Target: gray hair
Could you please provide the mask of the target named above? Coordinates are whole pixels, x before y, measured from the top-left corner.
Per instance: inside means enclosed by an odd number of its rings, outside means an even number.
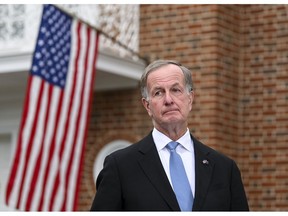
[[[148,99],[147,80],[149,74],[157,69],[167,65],[172,64],[179,66],[179,67],[182,71],[184,76],[186,89],[187,89],[187,92],[191,92],[193,89],[193,84],[191,71],[187,68],[183,66],[179,63],[173,60],[156,60],[148,65],[145,69],[144,72],[141,77],[140,83],[141,93],[143,98]]]

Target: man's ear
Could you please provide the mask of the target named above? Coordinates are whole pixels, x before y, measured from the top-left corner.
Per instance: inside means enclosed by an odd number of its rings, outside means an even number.
[[[142,103],[146,110],[149,111],[147,110],[149,106],[149,101],[148,101],[144,98],[142,98]]]
[[[142,98],[142,103],[144,107],[147,111],[148,113],[150,117],[151,115],[150,106],[149,102],[146,98]]]
[[[189,94],[189,100],[190,110],[192,110],[192,108],[194,97],[194,91],[191,91]]]

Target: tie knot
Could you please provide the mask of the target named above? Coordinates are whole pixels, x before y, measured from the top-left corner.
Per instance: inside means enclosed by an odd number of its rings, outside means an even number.
[[[167,148],[171,151],[174,151],[178,145],[180,143],[173,141],[172,141],[167,144]]]

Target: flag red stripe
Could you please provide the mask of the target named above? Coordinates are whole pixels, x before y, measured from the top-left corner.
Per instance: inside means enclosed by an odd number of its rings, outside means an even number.
[[[57,110],[56,120],[56,124],[53,132],[53,138],[52,136],[51,146],[53,146],[54,148],[56,141],[56,137],[59,125],[59,123],[60,115],[62,111],[62,107],[64,95],[64,91],[61,91],[60,96],[59,102]],[[52,209],[52,204],[50,201],[49,206],[50,212]]]
[[[14,184],[16,177],[17,172],[19,171],[18,167],[20,162],[20,157],[22,149],[22,133],[27,119],[28,113],[28,109],[30,101],[30,96],[31,86],[33,78],[33,76],[29,76],[27,84],[27,90],[25,98],[26,98],[25,101],[23,110],[22,119],[19,132],[17,145],[17,149],[16,149],[14,161],[11,171],[7,187],[6,196],[6,203],[8,206],[10,198],[10,197]]]
[[[70,99],[69,104],[67,116],[65,125],[64,134],[61,143],[59,156],[60,160],[60,163],[62,163],[62,160],[66,142],[68,133],[68,129],[70,125],[70,118],[72,109],[76,86],[78,73],[78,64],[80,56],[81,44],[81,37],[80,33],[81,27],[81,23],[77,23],[77,45],[76,58],[74,66],[74,75],[72,87],[71,96],[68,98]],[[53,193],[51,197],[50,204],[51,202],[51,208],[54,204],[56,195],[59,185],[60,177],[60,167],[59,165],[57,172],[55,182],[52,189]],[[64,193],[64,197],[62,197],[66,200],[67,193]]]
[[[49,152],[46,167],[45,166],[44,178],[43,183],[41,187],[41,196],[38,203],[38,211],[44,210],[43,209],[44,196],[46,193],[47,185],[48,175],[49,177],[49,172],[51,165],[52,159],[55,153],[56,137],[57,131],[59,127],[59,119],[60,117],[63,100],[64,91],[62,90],[61,89],[58,102],[57,111],[55,116],[56,116],[55,124],[54,129],[52,134],[52,138],[50,144]],[[52,89],[52,86],[51,87]]]
[[[47,128],[50,112],[51,105],[50,107],[49,105],[51,104],[51,100],[53,93],[53,86],[50,84],[48,84],[48,95],[47,102],[48,106],[45,115],[44,125],[43,132],[44,132],[42,137],[41,146],[35,165],[31,182],[32,187],[30,187],[25,208],[26,211],[29,211],[31,207],[31,203],[33,199],[34,193],[36,188],[36,184],[39,176],[40,171],[41,163],[43,163],[42,159],[43,155],[43,150],[44,146],[45,136],[47,132]]]
[[[93,87],[95,79],[96,71],[96,62],[98,50],[99,34],[100,33],[96,32],[96,41],[94,49],[94,56],[92,66],[92,78],[90,81],[90,86],[89,99],[88,110],[86,118],[85,132],[84,136],[83,145],[82,145],[80,161],[79,166],[79,173],[77,177],[77,179],[75,191],[75,197],[73,206],[73,210],[76,211],[77,209],[78,197],[80,186],[81,173],[83,164],[84,153],[86,141],[87,129],[89,123],[89,119],[91,111],[92,104],[93,98]]]
[[[44,179],[42,187],[41,197],[38,206],[38,211],[43,210],[44,194],[46,193],[47,185],[47,181],[49,173],[50,167],[51,167],[52,157],[54,156],[55,152],[56,141],[56,137],[59,126],[59,121],[62,109],[63,100],[64,96],[64,92],[62,89],[60,92],[59,102],[57,108],[55,124],[51,141],[47,163],[44,175],[45,176]]]
[[[69,183],[69,178],[71,174],[71,170],[73,159],[75,152],[76,144],[79,131],[82,128],[78,128],[80,127],[80,121],[82,113],[83,106],[84,100],[84,92],[86,84],[86,78],[88,71],[88,60],[90,41],[90,33],[91,29],[90,28],[86,28],[87,32],[86,31],[87,38],[86,49],[85,60],[84,75],[81,86],[81,90],[80,105],[79,110],[77,114],[76,127],[73,139],[72,151],[70,153],[69,161],[66,173],[65,182],[65,189],[64,193],[67,194],[68,187]],[[62,210],[63,212],[66,208],[67,200],[67,196],[65,196],[64,199],[62,206]]]
[[[40,111],[41,102],[43,98],[42,96],[44,88],[44,84],[45,84],[44,80],[41,80],[41,84],[38,96],[35,114],[35,117],[33,121],[32,127],[28,144],[26,153],[23,155],[25,155],[24,170],[22,176],[20,185],[20,189],[17,203],[16,207],[18,208],[20,207],[20,203],[22,199],[22,196],[24,183],[27,178],[25,178],[30,157],[33,141],[34,136],[35,138],[35,133],[38,121],[38,119]]]

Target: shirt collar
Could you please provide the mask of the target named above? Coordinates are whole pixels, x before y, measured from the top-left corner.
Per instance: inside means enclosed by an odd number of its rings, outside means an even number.
[[[164,134],[159,131],[155,127],[152,132],[152,136],[155,144],[158,151],[158,152],[164,148],[165,148],[168,143],[172,141],[171,139]],[[177,140],[175,141],[181,144],[185,149],[191,152],[193,152],[193,142],[190,135],[189,129],[187,127],[187,130],[185,134]]]

